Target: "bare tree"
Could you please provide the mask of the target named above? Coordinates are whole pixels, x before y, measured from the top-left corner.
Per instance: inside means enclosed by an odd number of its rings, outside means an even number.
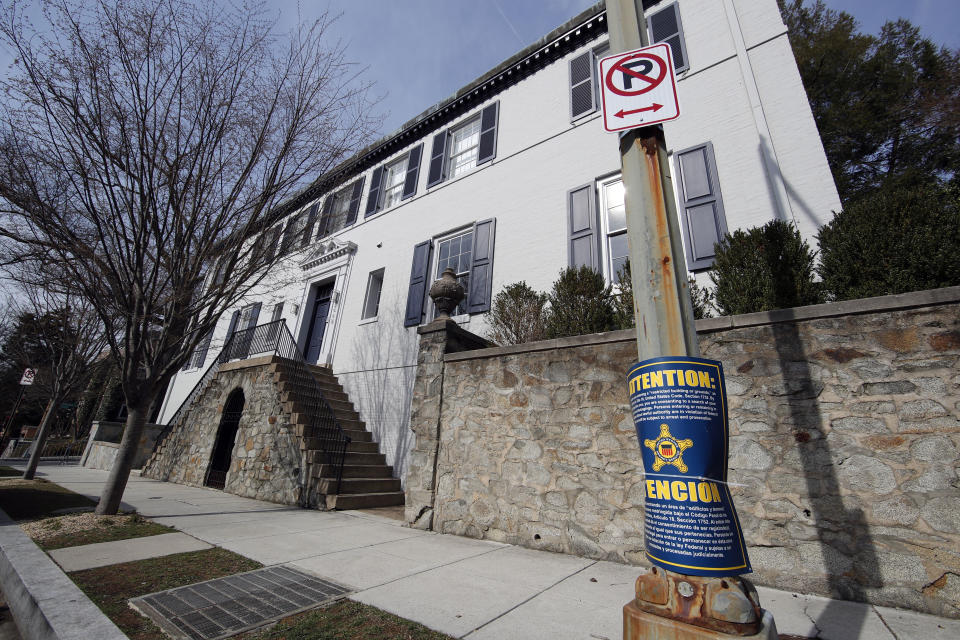
[[[340,45],[326,45],[327,17],[286,37],[277,36],[261,5],[234,10],[221,4],[179,0],[42,0],[46,24],[33,28],[16,1],[0,13],[0,37],[18,58],[11,78],[6,81],[0,136],[0,194],[8,205],[0,214],[0,234],[25,251],[53,257],[102,319],[118,366],[129,415],[119,452],[96,512],[117,513],[149,408],[223,312],[257,284],[280,256],[264,238],[276,239],[270,228],[285,212],[280,206],[312,178],[328,171],[365,144],[373,128],[366,86],[360,84]]]
[[[102,323],[89,301],[69,291],[60,291],[59,282],[48,282],[43,274],[33,273],[23,280],[21,295],[10,303],[18,310],[20,318],[28,318],[34,347],[43,352],[44,367],[34,380],[47,398],[46,407],[34,440],[33,451],[24,474],[24,480],[33,478],[58,407],[65,400],[81,388],[85,381],[87,371],[96,358],[104,352],[107,342]]]

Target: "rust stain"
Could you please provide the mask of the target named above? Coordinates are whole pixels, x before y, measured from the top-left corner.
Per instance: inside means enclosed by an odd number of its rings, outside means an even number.
[[[867,355],[855,349],[844,347],[834,349],[832,348],[823,350],[813,355],[819,359],[828,359],[838,363],[846,363],[857,358],[863,357]]]
[[[960,331],[947,331],[931,336],[928,341],[931,347],[937,351],[946,351],[954,349],[960,349]]]

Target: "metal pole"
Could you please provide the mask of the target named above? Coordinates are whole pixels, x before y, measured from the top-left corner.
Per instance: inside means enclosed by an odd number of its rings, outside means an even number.
[[[9,417],[4,427],[2,434],[0,434],[0,455],[2,455],[5,446],[8,439],[10,429],[14,420],[23,396],[25,388],[25,385],[20,385],[20,390],[16,401]]]
[[[620,140],[628,240],[639,360],[668,356],[699,356],[692,305],[662,126],[652,126],[629,130]],[[651,572],[638,578],[635,598],[623,608],[624,640],[705,640],[725,637],[729,634],[757,638],[776,638],[775,626],[768,614],[762,615],[756,592],[748,582],[734,576],[726,578],[690,576],[656,567]],[[641,0],[606,0],[611,54],[645,47],[649,45]]]
[[[630,265],[635,308],[638,355],[640,360],[666,355],[683,356],[699,356],[687,275],[662,127],[658,125],[628,131],[620,140]],[[607,14],[611,53],[635,49],[649,45],[641,0],[607,0]]]

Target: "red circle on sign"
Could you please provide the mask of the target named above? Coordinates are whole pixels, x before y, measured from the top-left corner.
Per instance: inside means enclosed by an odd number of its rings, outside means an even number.
[[[605,77],[605,83],[608,89],[614,93],[624,96],[636,96],[650,91],[660,85],[667,76],[667,65],[660,57],[647,53],[640,53],[617,61],[608,71]],[[642,58],[653,62],[660,68],[657,78],[645,75],[623,66],[627,62]],[[618,71],[633,77],[648,84],[637,90],[627,91],[618,88],[613,82],[613,74]]]

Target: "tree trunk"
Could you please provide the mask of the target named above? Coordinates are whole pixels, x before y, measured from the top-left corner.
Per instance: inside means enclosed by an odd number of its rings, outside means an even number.
[[[35,474],[49,429],[53,422],[53,418],[55,411],[55,407],[59,406],[60,398],[55,394],[49,401],[45,411],[34,441],[35,445],[34,449],[22,478],[29,480],[34,479]]]
[[[118,512],[123,494],[129,477],[147,417],[148,410],[151,404],[151,397],[139,401],[136,406],[128,406],[128,415],[125,424],[125,428],[115,461],[95,511],[98,515],[114,515]]]

